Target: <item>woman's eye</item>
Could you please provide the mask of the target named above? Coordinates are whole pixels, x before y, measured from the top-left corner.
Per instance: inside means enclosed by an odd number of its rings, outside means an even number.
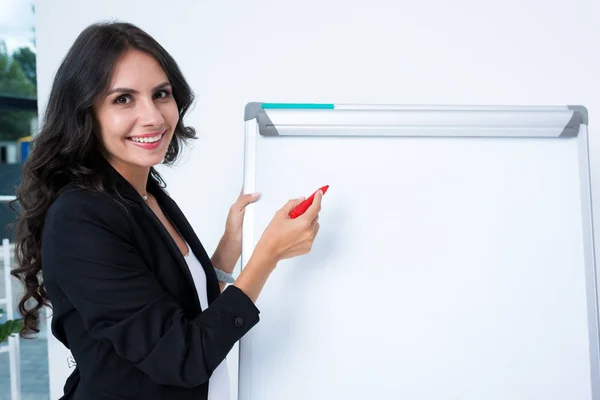
[[[127,95],[124,95],[117,97],[114,102],[116,104],[128,104],[130,100],[129,96]]]
[[[170,96],[170,92],[167,90],[160,90],[155,94],[155,98],[162,99],[160,98],[165,98],[169,96]]]

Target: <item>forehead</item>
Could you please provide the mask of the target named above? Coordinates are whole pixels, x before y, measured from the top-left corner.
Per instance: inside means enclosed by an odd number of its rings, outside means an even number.
[[[160,83],[167,81],[167,75],[155,58],[143,52],[135,50],[131,50],[124,53],[117,61],[114,68],[110,86],[113,87],[123,87],[136,88],[140,89],[146,87],[153,87]]]

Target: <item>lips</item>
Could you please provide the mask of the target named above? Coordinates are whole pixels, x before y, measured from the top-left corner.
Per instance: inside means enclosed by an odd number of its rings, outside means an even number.
[[[137,143],[152,143],[157,142],[161,139],[165,132],[163,131],[164,132],[149,134],[147,134],[136,136],[126,138]]]
[[[153,149],[158,147],[162,141],[163,138],[166,131],[163,132],[132,136],[126,138],[135,145],[147,149]]]

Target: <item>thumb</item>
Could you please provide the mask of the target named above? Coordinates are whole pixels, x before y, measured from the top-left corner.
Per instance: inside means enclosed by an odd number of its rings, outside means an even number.
[[[256,192],[254,193],[242,195],[238,198],[238,203],[242,208],[253,202],[257,201],[260,195],[260,193]]]

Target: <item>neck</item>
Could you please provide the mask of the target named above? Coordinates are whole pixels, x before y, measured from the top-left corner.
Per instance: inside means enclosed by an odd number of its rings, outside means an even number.
[[[128,165],[123,165],[119,163],[111,163],[114,169],[126,180],[127,180],[140,195],[141,196],[147,196],[147,189],[148,178],[150,171],[150,167],[140,167]]]

